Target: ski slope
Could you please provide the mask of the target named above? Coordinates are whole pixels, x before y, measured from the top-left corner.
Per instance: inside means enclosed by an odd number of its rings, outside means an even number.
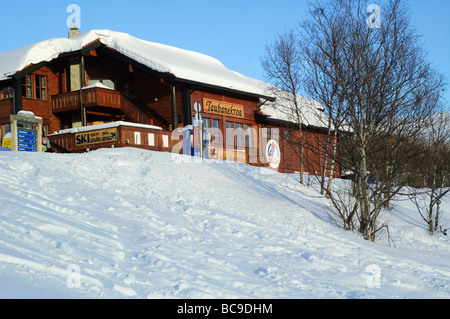
[[[389,221],[390,233],[395,246],[384,238],[376,243],[367,242],[357,235],[340,229],[330,220],[327,200],[319,196],[315,186],[300,186],[296,181],[297,176],[281,174],[243,164],[212,161],[193,163],[191,157],[129,148],[99,150],[83,154],[67,154],[0,152],[0,298],[267,298],[271,299],[316,298],[433,298],[446,299],[450,297],[450,248],[448,235],[428,236],[419,215],[408,201],[398,201],[393,211],[381,217]],[[443,225],[449,227],[450,202],[448,198],[442,203]]]

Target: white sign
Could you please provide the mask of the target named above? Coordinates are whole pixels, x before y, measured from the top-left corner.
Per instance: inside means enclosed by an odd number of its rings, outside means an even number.
[[[276,141],[271,139],[267,142],[265,150],[265,155],[270,167],[274,168],[278,168],[279,165],[281,160],[281,154],[280,149],[277,142]]]

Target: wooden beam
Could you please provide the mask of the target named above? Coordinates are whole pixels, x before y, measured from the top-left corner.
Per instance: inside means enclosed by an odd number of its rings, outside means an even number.
[[[172,130],[175,130],[178,126],[177,108],[176,97],[176,89],[175,85],[171,84],[170,86],[171,90],[171,97],[172,115]]]
[[[18,112],[22,110],[22,85],[21,80],[20,78],[16,78],[14,82],[14,115],[18,113]]]
[[[86,114],[93,115],[103,116],[110,117],[120,117],[120,115],[118,114],[106,113],[102,112],[94,111],[87,109],[86,110]]]
[[[85,54],[84,56],[89,56],[98,57],[97,51],[95,49],[93,50],[92,50]]]

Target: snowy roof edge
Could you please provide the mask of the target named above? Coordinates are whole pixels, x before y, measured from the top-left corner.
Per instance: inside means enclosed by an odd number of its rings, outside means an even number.
[[[267,90],[267,83],[256,79],[245,76],[237,72],[227,69],[221,62],[214,58],[200,53],[162,44],[142,40],[125,33],[111,31],[106,30],[93,30],[85,32],[74,38],[57,38],[45,40],[12,50],[0,53],[0,81],[9,79],[19,72],[25,70],[31,66],[51,61],[57,58],[62,54],[79,51],[97,41],[121,54],[158,72],[173,74],[176,79],[222,88],[228,90],[250,94],[268,99],[274,99]]]

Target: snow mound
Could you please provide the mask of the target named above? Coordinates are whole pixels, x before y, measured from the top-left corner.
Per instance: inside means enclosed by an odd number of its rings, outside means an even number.
[[[385,240],[372,244],[353,234],[340,229],[329,220],[327,201],[319,196],[315,187],[300,187],[294,176],[280,174],[243,164],[212,161],[196,163],[189,157],[130,148],[100,150],[83,154],[67,154],[0,152],[0,298],[448,298],[450,293],[449,240],[446,236],[429,237],[412,207],[401,201],[389,216],[391,236],[397,246],[389,246]],[[448,216],[450,204],[448,200],[443,205],[444,216]]]

